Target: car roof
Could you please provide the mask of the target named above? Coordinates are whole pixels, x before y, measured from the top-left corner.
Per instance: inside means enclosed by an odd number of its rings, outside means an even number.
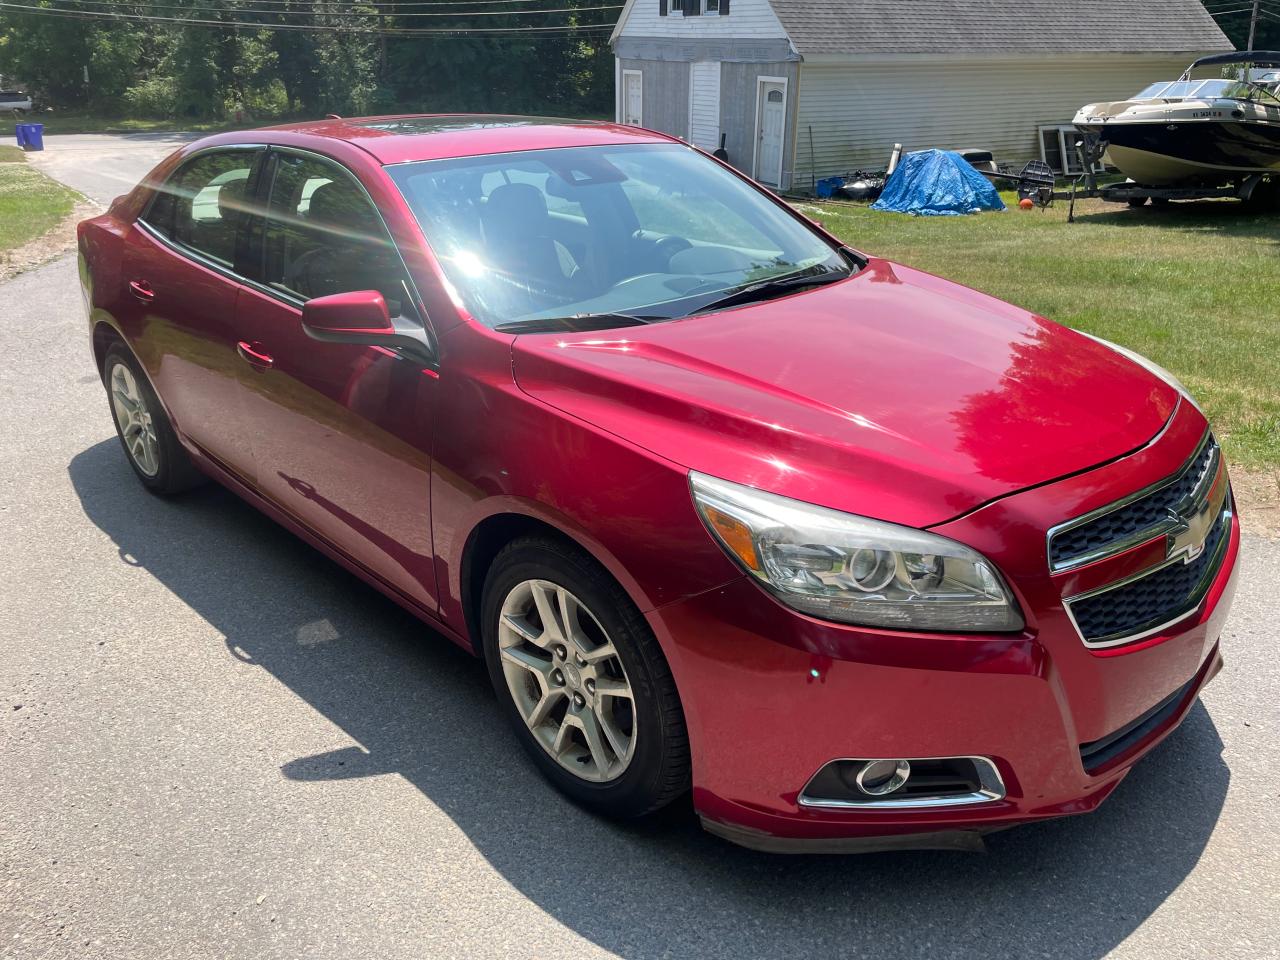
[[[472,156],[526,150],[639,143],[674,142],[670,136],[621,124],[585,120],[501,115],[439,114],[326,119],[265,128],[262,132],[288,133],[292,143],[298,135],[344,141],[363,149],[384,165],[406,162]]]

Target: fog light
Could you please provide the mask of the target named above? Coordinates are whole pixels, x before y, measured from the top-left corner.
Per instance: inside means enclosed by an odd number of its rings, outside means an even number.
[[[873,760],[865,764],[856,775],[855,782],[860,791],[870,796],[884,796],[902,787],[910,777],[911,767],[909,761],[902,759],[896,760]]]

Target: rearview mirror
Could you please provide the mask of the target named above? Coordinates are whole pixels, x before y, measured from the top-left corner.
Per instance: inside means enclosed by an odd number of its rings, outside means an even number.
[[[434,360],[434,351],[424,328],[412,320],[401,317],[391,318],[385,299],[379,291],[364,290],[341,293],[310,299],[302,307],[302,326],[307,335],[318,341],[384,347],[418,360]]]

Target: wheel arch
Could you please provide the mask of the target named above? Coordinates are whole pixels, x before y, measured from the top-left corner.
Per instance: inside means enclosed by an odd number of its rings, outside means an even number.
[[[125,338],[113,324],[103,319],[98,319],[94,324],[91,337],[92,350],[97,369],[101,377],[104,372],[104,368],[106,353],[114,343],[118,342],[123,344],[132,351]]]
[[[474,523],[464,544],[459,565],[458,598],[461,606],[468,639],[473,650],[480,658],[484,657],[480,620],[485,578],[499,552],[508,544],[523,537],[539,536],[565,544],[583,553],[614,579],[641,612],[653,606],[642,590],[603,546],[556,523],[550,518],[527,511],[517,504],[508,503]]]

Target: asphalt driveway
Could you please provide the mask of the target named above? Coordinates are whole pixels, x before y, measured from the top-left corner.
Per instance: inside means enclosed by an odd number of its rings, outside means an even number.
[[[1223,642],[1228,664],[1179,731],[1143,762],[1097,814],[992,835],[988,855],[912,853],[843,858],[779,858],[742,851],[701,833],[684,810],[644,826],[620,827],[577,810],[541,782],[504,728],[480,665],[253,510],[218,488],[163,502],[141,491],[121,455],[89,353],[73,258],[65,258],[0,287],[0,407],[8,420],[0,449],[0,887],[0,957],[11,958],[582,957],[1046,957],[1051,958],[1280,957],[1280,702],[1274,625],[1280,620],[1280,542],[1246,538],[1246,571]],[[153,140],[50,137],[44,169],[103,200],[158,158]]]

